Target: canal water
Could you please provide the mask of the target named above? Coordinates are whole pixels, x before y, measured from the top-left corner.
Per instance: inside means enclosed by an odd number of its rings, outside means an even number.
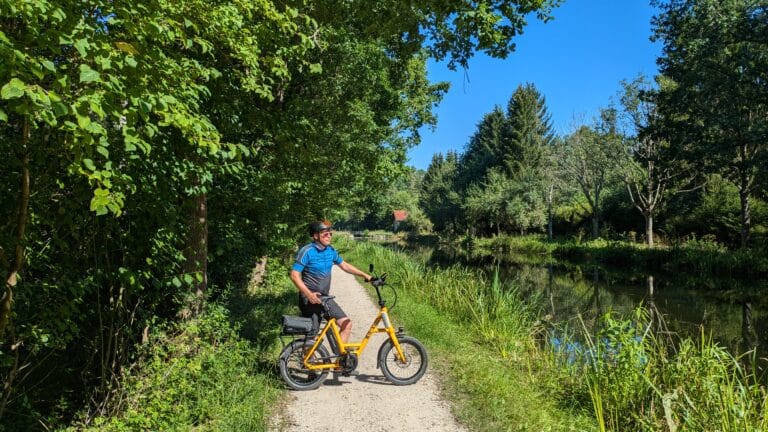
[[[647,309],[657,332],[662,335],[709,336],[736,355],[754,349],[760,357],[768,357],[768,280],[720,279],[695,274],[641,273],[589,263],[574,263],[561,261],[535,262],[544,260],[508,253],[488,254],[447,247],[427,247],[419,245],[400,245],[396,247],[418,255],[430,266],[466,265],[487,273],[490,278],[497,269],[501,280],[517,288],[522,296],[539,308],[542,317],[560,328],[574,328],[584,325],[592,332],[599,316],[611,311],[628,318],[638,306]]]

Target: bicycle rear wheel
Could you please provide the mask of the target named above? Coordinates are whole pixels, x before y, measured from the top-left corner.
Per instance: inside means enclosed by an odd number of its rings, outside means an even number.
[[[303,360],[306,352],[311,349],[313,342],[301,339],[293,342],[287,345],[281,353],[279,360],[279,367],[281,376],[288,386],[293,389],[299,391],[316,389],[323,381],[327,376],[328,372],[326,370],[320,371],[310,370],[305,367]],[[309,362],[314,363],[321,363],[329,357],[327,350],[320,345],[313,354]]]
[[[397,354],[394,344],[391,340],[385,341],[379,352],[378,362],[386,378],[395,385],[407,385],[415,383],[423,376],[426,371],[428,363],[428,357],[426,349],[417,339],[407,336],[399,336],[398,341],[405,356],[405,361],[400,361]]]

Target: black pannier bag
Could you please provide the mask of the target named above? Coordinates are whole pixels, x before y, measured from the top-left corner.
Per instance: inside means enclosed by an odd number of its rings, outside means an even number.
[[[306,334],[312,332],[313,326],[313,322],[312,318],[301,317],[297,316],[283,315],[282,330],[284,335],[285,334],[291,335],[296,334]]]

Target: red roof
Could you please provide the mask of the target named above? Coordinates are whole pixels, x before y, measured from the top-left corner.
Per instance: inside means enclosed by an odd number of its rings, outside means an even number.
[[[407,220],[408,214],[406,210],[394,210],[393,212],[394,220],[400,222],[398,221],[403,221]]]

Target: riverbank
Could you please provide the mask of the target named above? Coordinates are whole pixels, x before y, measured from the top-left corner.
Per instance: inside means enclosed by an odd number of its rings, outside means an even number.
[[[364,243],[349,243],[339,245],[346,259],[356,263],[375,263],[377,270],[389,272],[388,278],[398,291],[398,300],[392,313],[407,331],[426,343],[434,360],[432,364],[443,375],[446,395],[460,421],[472,430],[500,430],[523,431],[558,430],[593,430],[595,426],[588,407],[577,403],[563,404],[546,393],[547,386],[534,363],[528,360],[528,353],[535,348],[535,334],[542,330],[537,325],[534,313],[515,297],[513,293],[504,292],[472,272],[459,268],[435,270],[428,269],[405,254],[396,253],[376,245]]]
[[[556,260],[567,261],[577,264],[591,263],[634,271],[680,274],[703,275],[741,279],[768,278],[768,250],[765,246],[744,250],[728,248],[722,244],[708,240],[694,239],[661,245],[651,248],[644,244],[625,240],[584,240],[577,238],[558,238],[549,242],[544,235],[511,236],[502,235],[488,238],[466,237],[458,237],[450,239],[440,239],[435,236],[415,236],[402,241],[426,245],[445,244],[464,249],[476,256],[504,253],[517,255],[517,260],[541,264]]]
[[[393,281],[400,281],[401,304],[395,312],[408,328],[446,360],[442,370],[449,376],[448,387],[462,421],[481,430],[710,430],[713,426],[718,430],[764,431],[768,426],[766,389],[746,358],[736,358],[703,334],[695,339],[655,333],[653,318],[642,308],[637,309],[634,316],[623,318],[609,313],[601,318],[594,331],[582,328],[581,342],[566,338],[553,343],[550,329],[538,319],[535,307],[518,296],[516,287],[485,279],[481,274],[458,267],[427,268],[409,256],[373,245],[360,244],[345,254],[354,261],[370,260],[390,272]]]

